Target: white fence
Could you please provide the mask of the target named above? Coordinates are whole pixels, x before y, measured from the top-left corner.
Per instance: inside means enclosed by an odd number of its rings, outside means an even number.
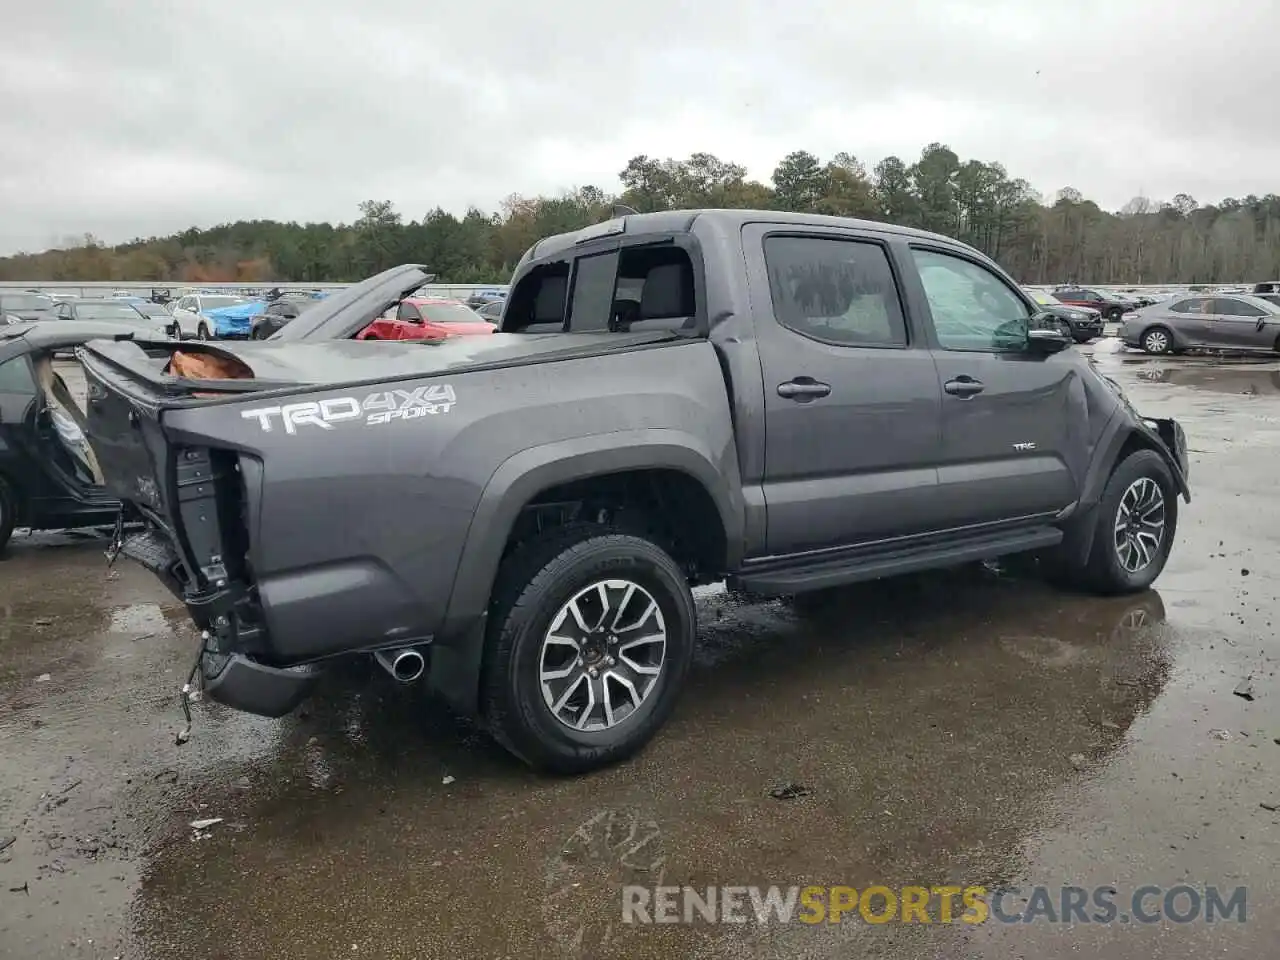
[[[119,292],[146,297],[150,296],[152,290],[165,289],[175,298],[184,292],[210,291],[256,295],[278,287],[283,290],[332,291],[343,289],[351,285],[344,283],[296,283],[283,281],[260,283],[218,283],[186,284],[169,281],[129,281],[109,282],[51,281],[0,281],[0,293],[39,292],[55,297],[64,296],[106,297]],[[507,284],[428,284],[420,290],[426,296],[460,299],[493,291],[506,292]]]

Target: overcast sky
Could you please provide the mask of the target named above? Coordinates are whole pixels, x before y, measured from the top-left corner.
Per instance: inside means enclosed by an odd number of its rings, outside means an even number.
[[[1139,193],[1162,200],[1184,190],[1201,201],[1280,191],[1280,130],[1273,122],[1280,83],[1280,4],[1259,0],[710,0],[621,4],[602,0],[359,0],[46,0],[6,17],[0,65],[0,252],[42,249],[87,230],[110,242],[239,219],[352,220],[360,199],[389,199],[412,220],[438,205],[460,213],[471,203],[492,211],[510,193],[537,194],[590,183],[615,191],[618,172],[634,154],[680,157],[702,150],[743,164],[760,180],[792,149],[808,149],[823,159],[845,149],[871,166],[890,152],[910,161],[930,141],[948,142],[962,157],[999,161],[1047,195],[1068,184],[1111,209]]]

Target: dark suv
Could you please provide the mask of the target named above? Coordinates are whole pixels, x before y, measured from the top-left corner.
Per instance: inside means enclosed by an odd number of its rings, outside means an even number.
[[[1053,290],[1053,296],[1064,304],[1098,310],[1107,321],[1118,322],[1124,314],[1138,308],[1141,304],[1126,299],[1122,299],[1108,291],[1074,286],[1064,286]]]

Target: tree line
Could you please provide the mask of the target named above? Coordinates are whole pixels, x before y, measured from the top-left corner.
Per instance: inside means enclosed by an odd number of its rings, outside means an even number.
[[[869,169],[852,154],[841,152],[825,162],[807,151],[793,151],[779,162],[768,184],[748,178],[745,167],[702,152],[682,160],[635,156],[619,174],[623,191],[615,196],[595,186],[580,187],[553,197],[511,195],[494,214],[471,208],[461,218],[438,207],[416,220],[406,220],[390,201],[364,201],[352,224],[243,221],[107,246],[89,234],[61,248],[0,258],[0,280],[209,282],[274,280],[297,283],[353,281],[403,261],[425,263],[441,283],[504,282],[523,253],[540,237],[571,230],[608,218],[616,201],[644,212],[666,209],[712,207],[773,209],[857,217],[917,227],[956,237],[986,252],[1024,283],[1086,282],[1125,284],[1235,282],[1280,278],[1280,195],[1252,196],[1205,205],[1182,193],[1165,202],[1137,196],[1117,212],[1107,212],[1069,186],[1046,199],[998,163],[961,159],[949,146],[933,142],[911,163],[890,155]]]

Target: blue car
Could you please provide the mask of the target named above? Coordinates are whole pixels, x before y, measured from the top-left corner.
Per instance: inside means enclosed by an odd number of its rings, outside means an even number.
[[[264,312],[266,305],[263,301],[248,301],[234,305],[206,310],[204,315],[213,325],[212,334],[219,339],[249,339],[253,324],[253,320]]]

